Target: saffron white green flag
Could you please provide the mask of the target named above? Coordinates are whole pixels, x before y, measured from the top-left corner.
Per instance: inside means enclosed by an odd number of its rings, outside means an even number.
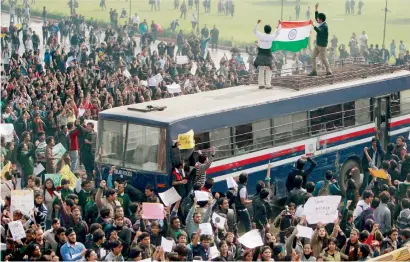
[[[297,21],[281,22],[279,26],[279,33],[276,39],[273,41],[271,50],[274,51],[285,50],[283,51],[297,52],[302,49],[307,48],[309,42],[309,38],[312,27],[312,21],[308,20],[309,21]]]

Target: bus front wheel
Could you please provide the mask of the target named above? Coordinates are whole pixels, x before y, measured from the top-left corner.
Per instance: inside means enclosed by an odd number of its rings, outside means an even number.
[[[360,165],[358,161],[354,159],[349,159],[343,164],[339,177],[339,182],[340,188],[343,194],[345,194],[347,187],[347,182],[349,174],[352,169],[356,167],[360,170]],[[353,179],[355,180],[355,185],[357,189],[360,189],[361,183],[361,177],[360,172],[358,172],[353,175]]]

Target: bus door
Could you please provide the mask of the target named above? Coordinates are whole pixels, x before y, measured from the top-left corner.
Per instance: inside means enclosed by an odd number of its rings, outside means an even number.
[[[374,118],[375,126],[380,133],[380,135],[379,139],[382,146],[385,150],[387,149],[387,145],[389,141],[389,128],[388,124],[391,116],[390,107],[391,100],[390,97],[378,97],[374,99],[373,98],[374,112]]]

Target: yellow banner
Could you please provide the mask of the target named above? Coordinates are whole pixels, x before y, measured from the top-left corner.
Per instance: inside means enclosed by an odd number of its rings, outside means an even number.
[[[61,169],[60,173],[61,175],[61,179],[67,179],[70,183],[69,182],[69,187],[70,189],[74,189],[77,181],[77,177],[73,174],[68,165],[66,165]]]
[[[12,166],[11,162],[10,161],[2,168],[1,172],[1,176],[4,180],[5,178],[5,176],[6,172],[9,172]]]
[[[0,34],[0,37],[3,38],[7,35],[4,33],[2,34]]]
[[[369,167],[369,171],[372,176],[379,178],[388,180],[389,178],[385,171],[383,170],[374,170],[370,168]]]
[[[186,133],[178,135],[178,148],[181,149],[190,149],[194,148],[195,144],[194,137],[194,132],[192,129]]]
[[[22,24],[17,24],[15,25],[17,29],[20,29],[22,26]]]

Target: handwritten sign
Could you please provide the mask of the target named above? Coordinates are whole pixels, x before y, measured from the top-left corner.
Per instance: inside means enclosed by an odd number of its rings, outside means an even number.
[[[51,179],[53,182],[55,187],[60,186],[61,181],[62,177],[60,174],[45,174],[44,178],[46,179],[44,180]]]
[[[341,196],[320,196],[316,197],[310,197],[304,206],[304,213],[309,224],[315,224],[320,222],[323,223],[333,223],[338,217],[338,209],[337,209],[341,199]]]
[[[143,214],[142,217],[144,219],[164,219],[164,205],[160,203],[147,203],[145,201],[142,205]]]
[[[212,225],[209,223],[201,223],[200,225],[199,223],[199,228],[201,231],[200,235],[213,235]]]
[[[74,189],[77,181],[77,177],[73,174],[68,165],[66,165],[61,169],[60,173],[61,175],[61,179],[65,179],[69,181],[69,187],[70,189]]]
[[[194,148],[195,144],[194,139],[194,132],[192,129],[186,133],[178,135],[178,148],[181,149],[190,149]]]
[[[19,210],[24,214],[28,214],[33,210],[34,206],[34,196],[33,191],[29,190],[12,190],[11,193],[11,203],[10,210],[12,214],[15,210]]]
[[[61,159],[67,150],[66,149],[61,143],[58,144],[53,147],[53,157],[59,159]]]
[[[17,241],[26,237],[26,235],[25,230],[21,222],[22,221],[13,221],[9,223],[8,224],[9,228],[14,241]]]
[[[5,137],[5,141],[8,143],[8,142],[12,142],[14,137],[14,128],[13,124],[0,124],[0,135]]]
[[[167,252],[172,252],[174,242],[171,240],[169,240],[163,237],[161,237],[161,247],[163,247],[164,251]]]
[[[174,187],[171,187],[171,188],[164,192],[158,194],[163,202],[165,206],[169,206],[180,200],[181,200],[181,196],[178,193]]]
[[[203,201],[209,201],[209,193],[204,191],[194,191],[195,197],[196,198],[198,202]]]
[[[256,229],[254,230],[252,230],[246,233],[239,238],[238,241],[246,247],[251,249],[254,248],[264,245],[264,243],[258,230]]]
[[[375,170],[371,168],[369,168],[369,171],[372,176],[375,177],[387,180],[389,179],[388,174],[383,170]]]

